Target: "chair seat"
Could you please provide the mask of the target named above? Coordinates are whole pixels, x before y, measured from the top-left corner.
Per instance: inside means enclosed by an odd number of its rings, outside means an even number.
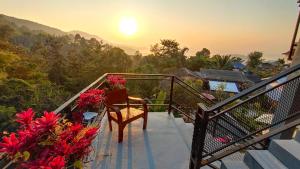
[[[141,115],[144,114],[144,110],[139,109],[131,107],[129,108],[129,112],[128,114],[128,109],[126,108],[120,110],[120,111],[122,115],[122,120],[123,122],[129,120],[133,118]],[[112,118],[115,118],[113,119],[117,120],[117,116],[116,112],[111,112],[110,114]]]

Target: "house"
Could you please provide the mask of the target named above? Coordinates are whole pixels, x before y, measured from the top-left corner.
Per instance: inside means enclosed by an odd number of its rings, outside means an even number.
[[[195,71],[194,74],[200,78],[204,80],[204,81],[208,86],[210,90],[216,90],[216,85],[224,84],[225,86],[225,91],[230,92],[237,93],[242,90],[249,86],[253,85],[253,82],[247,78],[243,72],[237,71],[224,70],[208,69],[202,69],[199,71]]]

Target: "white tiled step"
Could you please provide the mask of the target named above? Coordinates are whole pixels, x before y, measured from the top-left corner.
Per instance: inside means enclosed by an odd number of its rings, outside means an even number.
[[[179,133],[183,139],[185,143],[189,150],[191,149],[192,139],[193,135],[193,124],[185,123],[183,119],[181,118],[174,118],[175,124],[179,131]],[[192,126],[190,126],[191,124]]]
[[[267,150],[248,150],[245,156],[244,161],[247,166],[252,169],[288,169],[282,163]]]
[[[296,135],[294,139],[299,142],[300,142],[300,130],[298,129],[296,133]]]
[[[300,143],[294,140],[272,140],[272,141],[269,147],[269,151],[286,166],[290,169],[299,169],[300,167]]]
[[[240,161],[234,161],[228,160],[230,161],[222,161],[221,168],[222,169],[249,169],[249,168],[244,162]]]

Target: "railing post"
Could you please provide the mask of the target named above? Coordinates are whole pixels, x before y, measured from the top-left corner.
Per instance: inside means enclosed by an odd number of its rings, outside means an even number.
[[[169,101],[168,113],[169,115],[171,113],[172,105],[173,100],[172,102],[173,96],[173,91],[174,79],[174,75],[173,77],[172,75],[171,80],[170,94]]]
[[[190,159],[189,169],[200,169],[201,165],[202,155],[204,149],[206,132],[208,124],[208,118],[209,112],[205,111],[201,108],[199,106],[198,111],[197,115],[196,113],[196,118],[195,120],[193,136],[191,152]]]

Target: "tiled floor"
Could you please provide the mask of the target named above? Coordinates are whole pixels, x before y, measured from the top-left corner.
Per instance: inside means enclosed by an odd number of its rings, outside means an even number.
[[[86,168],[101,169],[184,169],[188,168],[190,151],[179,132],[178,128],[175,124],[174,118],[165,112],[150,112],[148,120],[148,129],[143,132],[142,127],[143,120],[141,119],[134,122],[126,127],[124,131],[124,142],[119,144],[117,141],[117,126],[113,125],[113,132],[109,131],[106,116],[102,122],[102,130],[96,139],[96,141],[93,146],[94,150],[94,154],[91,158],[92,162],[87,165]]]

